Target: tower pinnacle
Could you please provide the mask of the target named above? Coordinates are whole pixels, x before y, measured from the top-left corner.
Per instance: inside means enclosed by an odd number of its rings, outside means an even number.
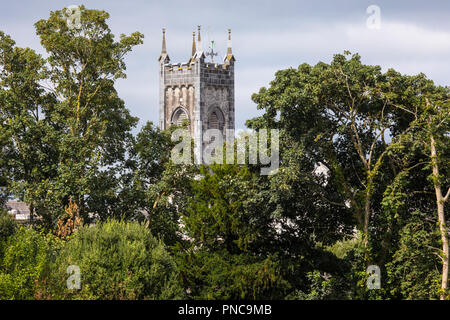
[[[193,34],[191,35],[193,35],[192,50],[192,57],[195,55],[196,51],[196,45],[195,36],[195,32],[193,32]]]
[[[163,35],[162,44],[162,52],[160,53],[165,54],[167,53],[166,48],[166,41],[165,34],[166,30],[164,27],[162,30]]]
[[[166,40],[165,36],[166,30],[164,27],[162,30],[163,35],[162,44],[162,48],[160,58],[159,56],[158,61],[166,62],[170,61],[170,59],[167,53],[166,44]]]
[[[228,29],[228,36],[227,51],[227,55],[232,54],[232,49],[231,34],[231,29]]]
[[[201,35],[200,30],[201,30],[201,26],[199,24],[198,28],[198,32],[197,47],[197,52],[201,53],[203,51],[201,39]]]
[[[235,59],[232,52],[232,48],[231,33],[231,29],[228,29],[228,35],[227,50],[227,54],[224,60],[226,63],[230,63],[230,61],[235,61]]]

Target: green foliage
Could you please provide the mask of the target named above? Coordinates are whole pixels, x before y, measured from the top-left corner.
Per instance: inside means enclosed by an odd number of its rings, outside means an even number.
[[[235,254],[231,254],[225,250],[218,250],[213,252],[209,252],[204,250],[191,250],[181,257],[179,261],[183,276],[183,284],[189,293],[189,297],[195,299],[218,299],[222,300],[257,299],[281,299],[290,285],[283,279],[280,273],[280,267],[276,257],[268,257],[264,259],[247,253]]]
[[[391,157],[401,164],[403,169],[397,174],[393,183],[387,188],[383,198],[382,203],[390,229],[397,231],[393,236],[398,245],[389,249],[393,259],[386,266],[389,279],[389,289],[392,296],[404,299],[433,299],[438,298],[440,293],[445,296],[445,290],[439,288],[439,274],[438,269],[442,268],[440,275],[442,279],[444,273],[443,262],[445,247],[441,238],[448,237],[448,225],[439,230],[439,219],[448,220],[445,216],[445,201],[437,200],[437,193],[445,192],[445,187],[449,185],[449,141],[448,133],[450,126],[449,100],[450,94],[449,88],[435,87],[430,85],[416,95],[416,105],[407,111],[414,115],[414,120],[410,124],[407,132],[401,135],[398,140],[391,144],[388,150]],[[431,157],[432,141],[436,150],[436,157]],[[438,206],[442,206],[442,217],[438,213]]]
[[[55,253],[53,249],[55,245],[51,243],[54,241],[51,236],[45,236],[31,229],[21,228],[13,235],[9,239],[2,262],[0,272],[0,299],[8,299],[23,300],[34,299],[40,282],[44,278],[50,262]]]
[[[410,222],[403,227],[400,233],[400,241],[398,250],[394,253],[392,261],[386,265],[390,290],[392,295],[404,299],[418,300],[431,299],[438,299],[440,286],[440,273],[439,271],[441,263],[439,256],[439,231],[436,225],[436,220],[428,218],[426,214],[415,210],[412,214]]]
[[[193,196],[181,218],[186,235],[190,240],[190,244],[185,246],[177,246],[179,264],[185,288],[191,290],[191,297],[198,299],[247,299],[282,298],[289,286],[280,272],[280,262],[276,255],[272,255],[270,241],[274,241],[275,232],[271,226],[270,208],[264,200],[268,196],[260,184],[260,178],[245,166],[225,165],[213,165],[199,169],[201,176],[192,182]]]
[[[251,173],[245,166],[241,167],[232,165],[213,165],[209,167],[202,167],[200,171],[202,178],[192,182],[194,193],[194,198],[190,201],[182,220],[186,227],[187,235],[195,239],[195,242],[213,250],[225,248],[231,253],[249,250],[250,245],[255,250],[262,250],[260,241],[270,236],[273,232],[270,228],[270,220],[269,211],[263,209],[262,201],[264,194],[260,192],[259,180],[256,175]]]
[[[129,36],[122,35],[117,42],[106,22],[109,16],[106,12],[87,9],[81,6],[81,29],[69,29],[67,25],[67,12],[63,10],[51,12],[49,19],[35,23],[36,31],[48,56],[45,60],[29,48],[25,49],[16,47],[12,39],[0,32],[0,105],[1,133],[0,142],[5,150],[1,162],[13,168],[11,182],[7,187],[16,196],[25,200],[41,218],[46,227],[52,228],[70,200],[77,202],[80,215],[88,222],[90,213],[109,212],[117,201],[118,179],[126,152],[126,142],[131,139],[131,129],[137,124],[137,118],[132,117],[115,90],[115,80],[126,77],[124,57],[135,46],[142,43],[143,35],[136,32]]]
[[[127,172],[122,175],[121,179],[122,183],[119,196],[125,206],[114,208],[122,214],[131,208],[135,211],[134,217],[141,221],[145,221],[153,234],[162,239],[168,246],[180,241],[179,230],[179,212],[183,212],[187,204],[188,200],[192,193],[191,182],[199,170],[193,165],[176,165],[170,161],[171,151],[175,144],[171,139],[172,132],[177,128],[173,127],[166,131],[162,131],[149,121],[131,142],[128,151],[129,157],[126,161]]]
[[[361,240],[355,237],[350,239],[339,241],[328,247],[327,250],[334,254],[337,258],[341,259],[345,259],[350,252],[354,249],[361,244]]]
[[[346,298],[342,289],[346,286],[342,283],[344,279],[335,278],[330,275],[323,275],[320,271],[316,270],[315,271],[307,273],[307,277],[309,284],[309,288],[310,292],[306,293],[300,290],[296,290],[290,294],[285,298],[288,300],[330,300],[341,299]]]
[[[437,86],[423,74],[407,76],[390,69],[385,72],[378,66],[363,65],[358,54],[337,54],[330,63],[306,64],[276,72],[274,80],[251,98],[265,114],[246,123],[253,129],[280,129],[280,167],[278,173],[269,177],[259,175],[260,165],[214,165],[210,166],[176,165],[170,161],[172,147],[171,134],[175,127],[163,132],[148,122],[135,137],[130,132],[138,121],[128,110],[116,91],[115,82],[126,77],[125,56],[144,40],[139,31],[116,40],[107,24],[108,12],[81,7],[81,28],[70,29],[67,24],[67,10],[57,10],[35,24],[36,32],[46,52],[45,58],[29,48],[19,48],[8,35],[0,32],[0,207],[9,196],[23,199],[38,216],[45,229],[51,231],[69,203],[76,203],[77,213],[87,224],[65,242],[30,229],[18,228],[6,213],[0,212],[0,299],[171,299],[187,297],[201,299],[433,299],[443,295],[439,282],[448,227],[441,222],[450,220],[444,207],[450,178],[449,107],[450,88]],[[382,290],[368,290],[366,267],[372,263],[381,267]],[[82,288],[78,291],[66,289],[67,268],[70,264],[81,267]],[[360,238],[348,240],[357,228]],[[175,260],[164,247],[169,246],[176,255]],[[95,216],[100,224],[88,228]]]
[[[298,216],[299,212],[308,212],[308,218],[320,212],[319,218],[301,229],[328,246],[343,237],[350,235],[349,231],[355,224],[362,235],[363,243],[348,252],[345,259],[349,265],[345,277],[352,286],[350,296],[365,299],[393,298],[426,296],[420,287],[414,285],[410,291],[401,289],[399,274],[407,263],[399,262],[399,257],[411,255],[420,259],[415,253],[415,246],[401,246],[406,241],[421,244],[412,237],[414,233],[406,233],[404,228],[415,220],[411,213],[418,210],[425,213],[426,219],[432,219],[437,213],[433,187],[442,186],[444,194],[448,185],[448,151],[449,89],[437,86],[423,74],[412,76],[403,75],[391,69],[384,73],[379,66],[369,66],[362,64],[358,54],[351,56],[347,53],[335,55],[330,64],[320,62],[314,66],[303,64],[296,69],[279,70],[268,88],[263,88],[251,98],[265,111],[263,116],[250,120],[246,123],[253,128],[271,127],[281,129],[280,141],[281,163],[280,173],[273,179],[280,191],[273,193],[281,199],[276,212],[288,216]],[[366,274],[365,269],[370,264],[379,265],[382,271],[383,289],[367,291],[365,287]],[[417,282],[430,285],[436,266],[430,263],[421,265],[426,268],[414,275],[421,277]],[[318,178],[313,169],[320,163],[329,170],[327,179]],[[434,137],[438,154],[436,159],[430,159],[430,136]],[[438,177],[430,174],[433,162],[438,164],[441,173]],[[341,220],[349,211],[353,216],[353,221]],[[423,247],[416,249],[426,254],[426,242],[422,241]],[[319,232],[315,230],[325,230],[331,221],[329,232]],[[428,288],[429,297],[434,296],[434,289]],[[426,238],[431,241],[431,230]],[[344,252],[336,252],[341,258]],[[330,233],[328,238],[319,238]]]
[[[13,194],[21,198],[27,198],[38,191],[38,184],[56,173],[55,168],[55,131],[51,124],[50,118],[41,117],[49,112],[49,107],[55,103],[55,98],[51,93],[45,92],[40,83],[45,79],[44,71],[45,61],[42,57],[29,48],[19,48],[11,38],[0,31],[0,88],[0,139],[2,150],[0,157],[1,169],[6,175],[1,186],[6,188],[6,194]],[[29,201],[33,208],[33,201]]]
[[[17,228],[17,224],[8,213],[4,210],[0,209],[0,263],[1,265],[3,259],[4,253],[7,247],[8,238],[14,234],[16,232]]]
[[[52,269],[49,279],[50,292],[43,293],[53,298],[66,299],[96,299],[107,300],[130,299],[178,299],[184,297],[184,293],[179,284],[178,273],[175,263],[161,242],[154,238],[146,227],[135,222],[122,222],[112,220],[92,227],[84,227],[78,230],[69,241],[65,244]],[[66,288],[67,268],[71,265],[79,266],[81,273],[81,290],[72,290]]]
[[[356,54],[351,56],[347,53],[337,54],[329,64],[321,62],[314,66],[304,64],[295,69],[279,70],[268,88],[262,88],[258,94],[254,94],[252,98],[265,113],[262,117],[249,120],[247,124],[253,128],[273,127],[281,129],[280,146],[282,162],[288,164],[295,160],[298,164],[294,170],[289,167],[280,171],[285,180],[278,182],[280,186],[292,187],[294,177],[304,185],[308,183],[309,194],[313,193],[312,199],[325,202],[320,208],[323,212],[326,207],[329,213],[320,216],[333,217],[349,210],[359,230],[363,233],[364,245],[368,250],[367,259],[384,259],[378,256],[370,257],[370,249],[379,239],[370,240],[373,235],[386,233],[386,225],[379,220],[383,213],[383,209],[380,205],[381,198],[386,188],[393,180],[398,168],[399,164],[388,155],[389,140],[396,140],[406,131],[414,117],[408,112],[403,110],[413,109],[419,102],[417,98],[420,92],[428,92],[434,90],[434,84],[422,74],[417,76],[404,76],[391,69],[382,74],[380,66],[370,66],[362,64],[360,56]],[[320,163],[330,171],[327,181],[315,178],[314,168]]]
[[[314,214],[303,216],[300,211],[286,210],[288,203],[284,202],[281,193],[276,188],[277,176],[273,177],[273,182],[267,176],[259,176],[259,170],[253,171],[251,166],[221,165],[213,165],[201,168],[201,177],[192,182],[194,195],[182,217],[185,232],[191,243],[187,248],[177,247],[184,286],[191,291],[194,298],[213,299],[282,299],[295,290],[310,291],[314,283],[308,280],[307,273],[317,269],[337,276],[341,271],[339,265],[340,261],[336,257],[317,247],[307,230],[315,230],[316,237],[326,239],[323,235],[324,229],[314,229]],[[301,231],[300,225],[307,229]],[[291,215],[286,217],[286,211]],[[339,289],[332,293],[337,294]]]

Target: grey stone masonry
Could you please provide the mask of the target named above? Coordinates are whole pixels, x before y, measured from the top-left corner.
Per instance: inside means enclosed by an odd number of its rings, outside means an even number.
[[[226,129],[235,130],[235,103],[234,80],[234,67],[235,59],[231,52],[231,35],[229,35],[229,51],[222,64],[205,62],[205,55],[202,51],[200,37],[195,54],[190,58],[188,63],[170,63],[170,59],[165,49],[165,31],[163,31],[163,49],[159,61],[160,82],[159,107],[159,127],[164,130],[175,124],[180,124],[184,119],[188,119],[190,134],[194,137],[195,147],[195,153],[201,158],[196,158],[198,163],[202,162],[203,134],[208,129],[218,129],[222,131],[224,139],[226,139]],[[195,41],[194,39],[193,52],[195,49]]]

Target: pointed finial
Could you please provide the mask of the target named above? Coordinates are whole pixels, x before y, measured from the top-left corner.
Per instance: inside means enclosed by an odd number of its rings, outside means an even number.
[[[166,44],[166,39],[165,34],[166,30],[164,27],[162,30],[163,36],[162,43],[162,47],[161,54],[158,59],[161,63],[166,63],[170,61],[170,59],[167,53]]]
[[[193,35],[192,51],[192,57],[195,55],[196,51],[196,44],[195,37],[195,33],[194,31],[192,35]]]
[[[232,49],[231,34],[231,29],[228,29],[228,36],[227,55],[232,55]]]
[[[165,36],[166,30],[164,27],[162,30],[163,36],[162,45],[162,49],[161,54],[165,54],[167,53],[166,48],[166,40]]]
[[[232,48],[231,33],[231,29],[228,29],[228,37],[227,50],[227,54],[225,58],[224,59],[226,63],[230,63],[230,62],[235,60],[235,59],[232,52]]]
[[[198,25],[198,32],[197,47],[197,52],[201,52],[203,51],[201,39],[201,32],[200,34],[201,27],[202,26]]]

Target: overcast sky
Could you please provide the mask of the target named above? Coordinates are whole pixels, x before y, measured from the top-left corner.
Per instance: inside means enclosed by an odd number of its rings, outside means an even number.
[[[277,70],[297,66],[303,63],[315,64],[320,61],[329,62],[334,54],[348,50],[361,55],[364,63],[382,66],[384,70],[392,67],[403,73],[410,74],[424,73],[439,85],[450,85],[450,0],[408,1],[375,1],[355,0],[327,1],[271,0],[185,1],[142,1],[90,0],[86,1],[58,0],[18,0],[12,1],[0,0],[0,29],[13,37],[19,46],[32,48],[44,54],[32,25],[38,20],[50,16],[48,12],[70,6],[82,4],[91,9],[101,9],[110,13],[109,25],[116,35],[138,31],[145,35],[144,44],[136,48],[126,57],[128,79],[119,81],[117,86],[119,93],[132,113],[141,119],[140,126],[147,121],[158,123],[158,58],[161,48],[161,28],[166,27],[168,52],[173,63],[187,61],[191,51],[192,34],[198,24],[202,26],[202,36],[204,40],[214,40],[220,56],[226,53],[227,28],[232,28],[233,52],[237,60],[235,69],[236,115],[236,128],[244,128],[246,120],[260,114],[250,97],[263,86],[268,86]],[[371,4],[380,7],[381,20],[380,29],[369,29],[366,22],[370,15],[366,11]]]

